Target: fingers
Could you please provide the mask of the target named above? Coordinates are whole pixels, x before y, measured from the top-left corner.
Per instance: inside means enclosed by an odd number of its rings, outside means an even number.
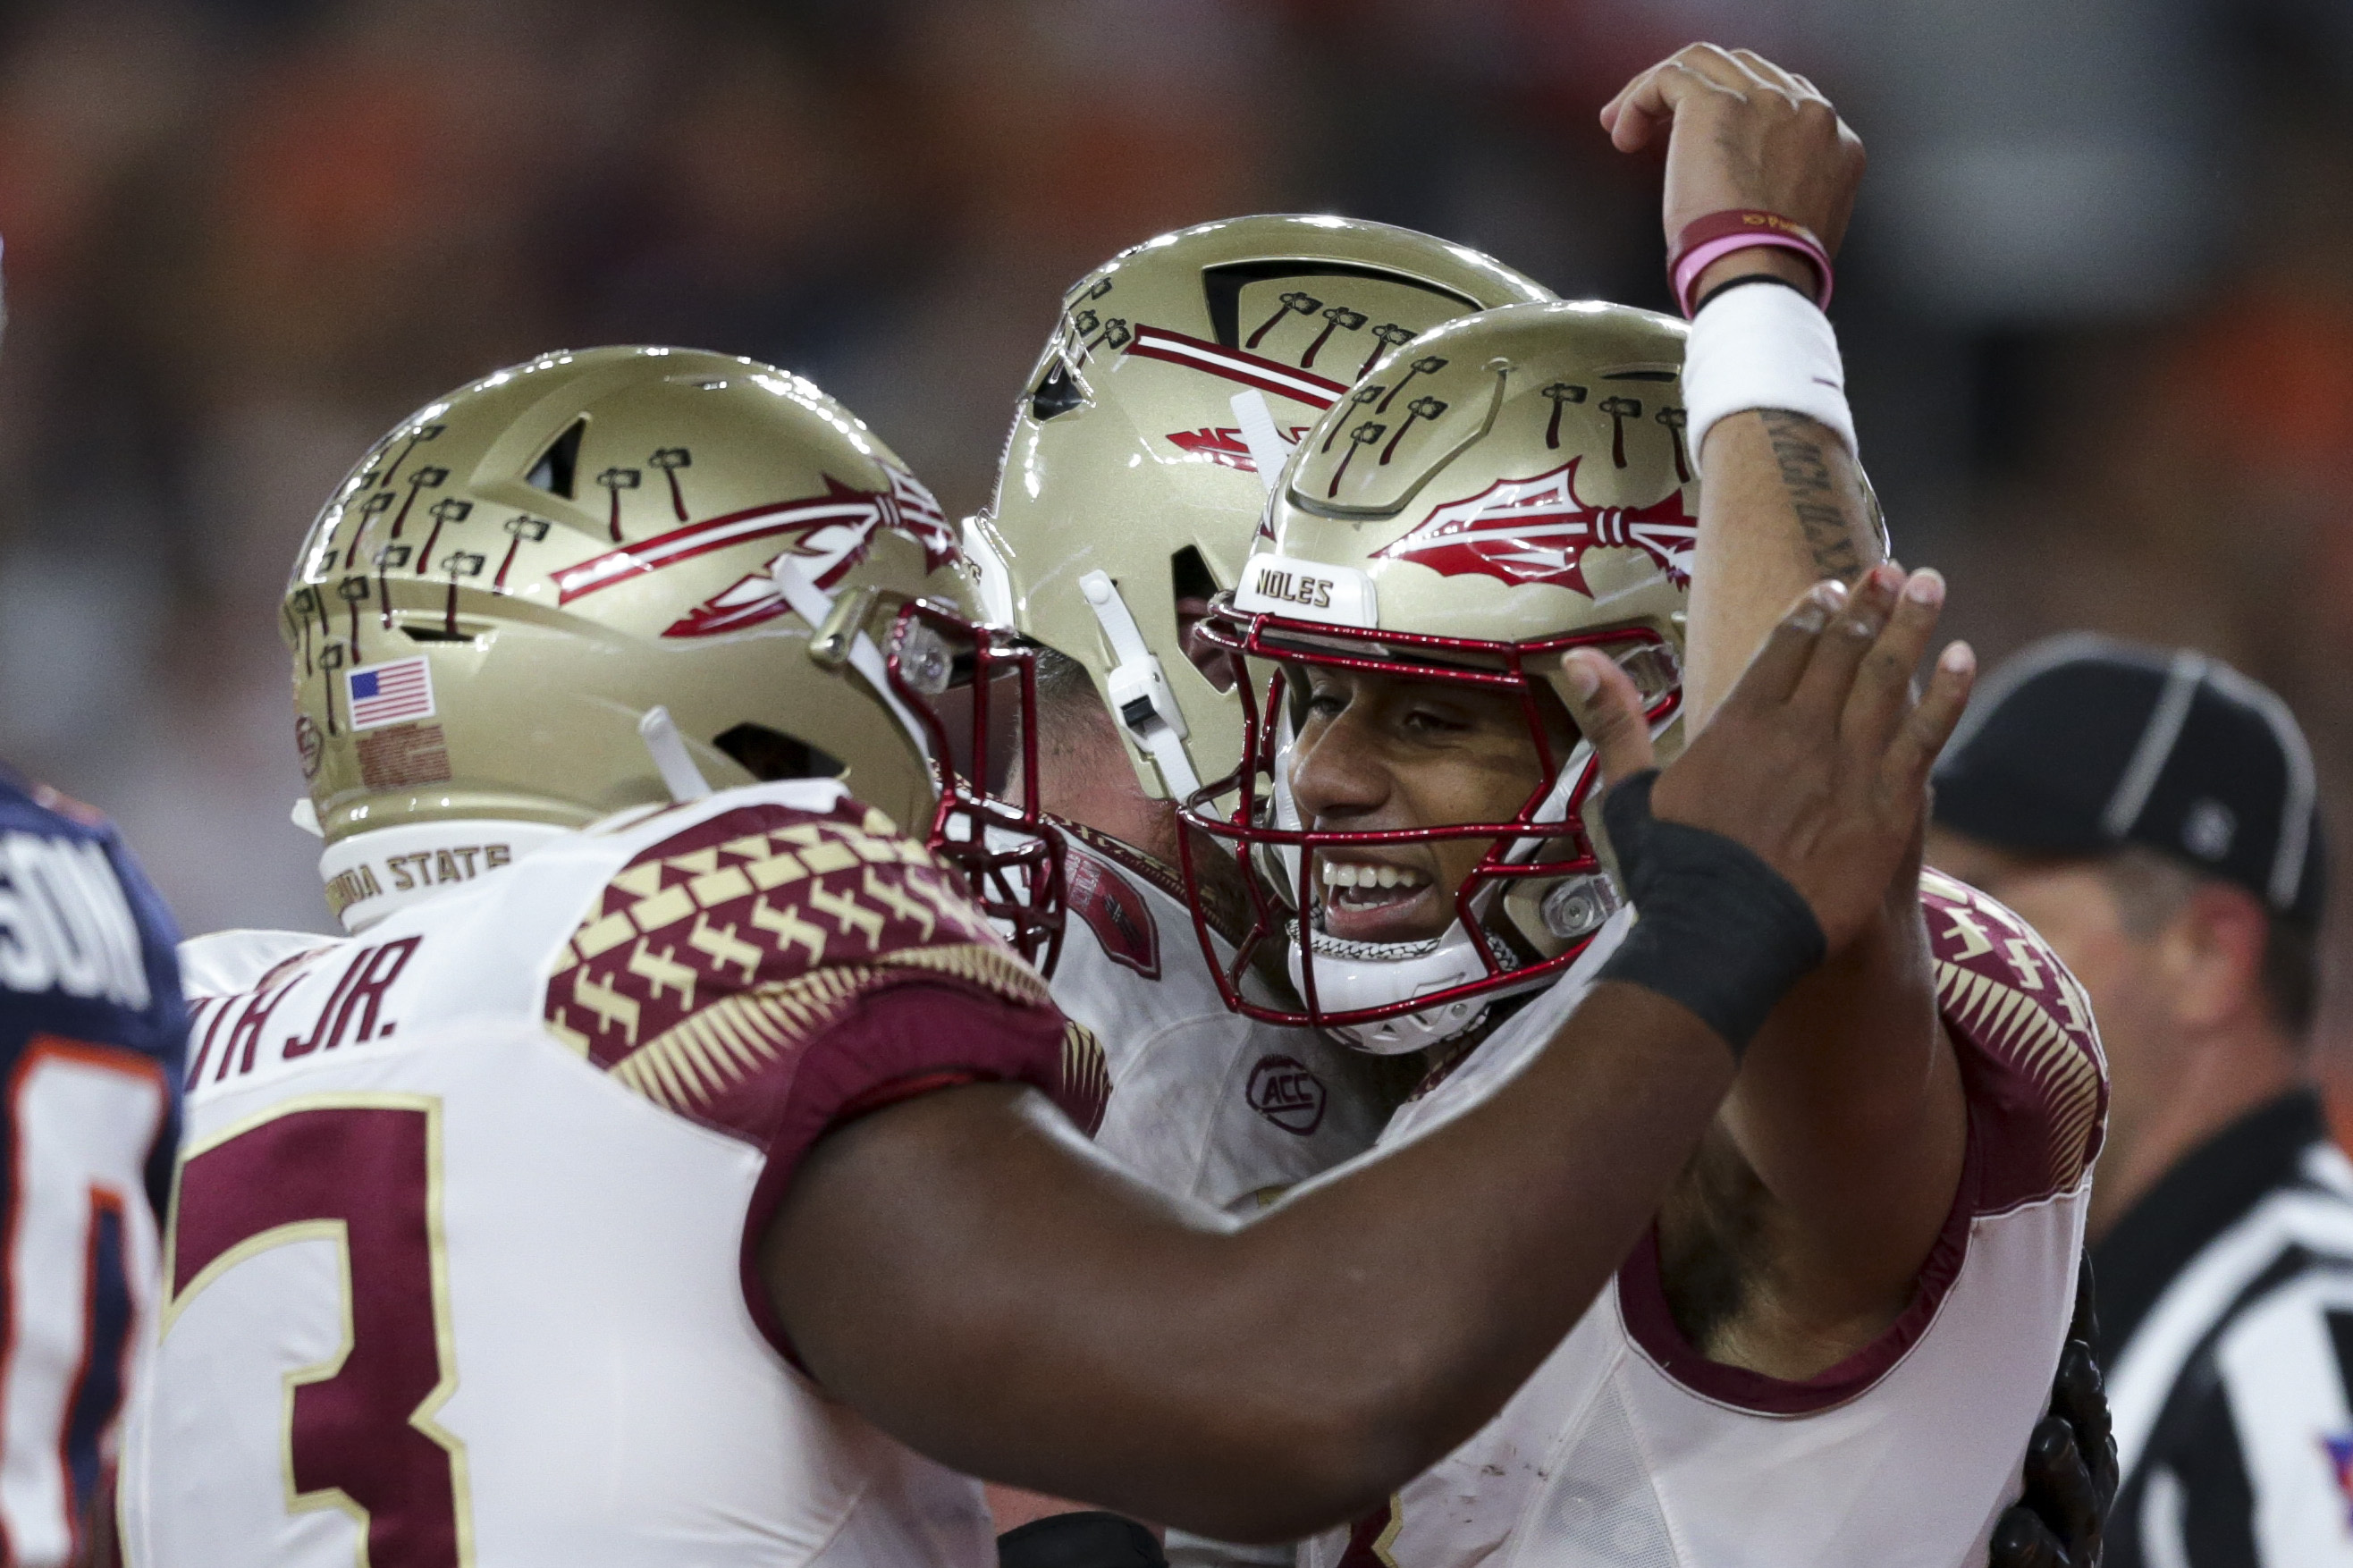
[[[1806,591],[1778,623],[1725,700],[1725,707],[1747,710],[1786,703],[1805,674],[1825,628],[1845,604],[1848,593],[1843,584],[1827,579]]]
[[[1949,643],[1936,660],[1925,691],[1888,747],[1883,764],[1883,787],[1893,798],[1914,799],[1926,787],[1930,769],[1957,726],[1968,701],[1976,671],[1975,655],[1967,643]]]
[[[2014,1505],[2001,1514],[1992,1533],[1989,1555],[1989,1568],[2073,1568],[2060,1544],[2045,1524],[2027,1506]]]
[[[1693,92],[1713,87],[1746,98],[1760,90],[1779,93],[1794,102],[1810,100],[1827,104],[1827,100],[1808,82],[1748,49],[1730,49],[1704,42],[1692,45],[1635,77],[1600,110],[1600,121],[1621,151],[1631,151],[1645,143],[1660,121],[1672,120],[1676,106]],[[1617,134],[1622,121],[1629,127],[1625,137]]]
[[[1778,92],[1795,101],[1820,97],[1801,78],[1749,49],[1736,48],[1727,51],[1728,58],[1759,87]]]
[[[2079,1260],[2078,1283],[2068,1337],[2092,1343],[2098,1342],[2095,1287],[2090,1258],[2087,1254]]]
[[[1881,787],[1890,798],[1916,799],[1930,769],[1965,710],[1975,670],[1974,655],[1964,643],[1947,647],[1916,704],[1910,698],[1910,678],[1941,613],[1945,589],[1941,576],[1929,570],[1907,577],[1890,563],[1865,574],[1851,595],[1834,580],[1816,584],[1778,625],[1726,701],[1725,708],[1750,711],[1779,703],[1814,715],[1836,728],[1843,743],[1878,760]]]
[[[1750,91],[1765,85],[1717,45],[1694,44],[1635,77],[1600,111],[1600,122],[1620,152],[1633,152],[1647,144],[1659,130],[1672,121],[1679,108],[1694,95],[1713,90]]]
[[[1563,657],[1561,687],[1577,727],[1592,745],[1606,784],[1612,784],[1654,765],[1654,750],[1642,700],[1631,679],[1609,658],[1591,649],[1573,649]]]
[[[2070,1551],[2071,1555],[2084,1555],[2101,1532],[2102,1519],[2092,1480],[2072,1428],[2063,1417],[2047,1415],[2031,1435],[2023,1467],[2025,1488],[2021,1500],[2036,1513]]]
[[[1853,690],[1858,668],[1877,643],[1894,605],[1904,579],[1901,569],[1883,562],[1864,574],[1851,589],[1846,605],[1820,637],[1813,658],[1790,700],[1793,704],[1836,722]]]
[[[1901,579],[1891,611],[1873,647],[1863,656],[1841,721],[1841,733],[1875,752],[1883,750],[1909,709],[1913,677],[1937,624],[1947,592],[1942,574],[1927,568]]]
[[[2100,1510],[2104,1515],[2113,1501],[2119,1485],[2118,1458],[2114,1439],[2112,1419],[2095,1360],[2086,1341],[2071,1340],[2063,1346],[2052,1406],[2074,1430],[2078,1450],[2082,1454]]]
[[[2052,1410],[2069,1421],[2078,1433],[2079,1441],[2104,1439],[2109,1436],[2111,1417],[2106,1405],[2103,1382],[2087,1343],[2072,1339],[2064,1343],[2053,1391]]]
[[[1640,74],[1600,111],[1602,123],[1617,151],[1630,153],[1647,145],[1657,132],[1672,121],[1674,109],[1692,86],[1672,59]]]

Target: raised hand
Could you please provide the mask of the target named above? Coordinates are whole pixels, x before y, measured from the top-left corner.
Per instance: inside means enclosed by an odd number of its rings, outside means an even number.
[[[1647,145],[1663,130],[1669,132],[1662,218],[1669,243],[1698,217],[1730,209],[1762,209],[1805,226],[1835,256],[1847,226],[1865,161],[1862,143],[1813,84],[1747,50],[1695,43],[1637,76],[1600,110],[1600,121],[1618,150],[1630,153]]]
[[[1925,690],[1915,696],[1910,679],[1941,615],[1945,586],[1933,570],[1911,574],[1884,563],[1866,574],[1851,595],[1835,581],[1816,584],[1779,622],[1729,697],[1660,778],[1651,797],[1654,815],[1731,837],[1767,861],[1805,898],[1821,928],[1828,954],[1837,954],[1881,916],[1893,878],[1910,859],[1924,821],[1928,772],[1965,707],[1976,663],[1966,643],[1947,646]],[[1633,683],[1606,656],[1581,648],[1564,657],[1564,684],[1574,717],[1594,745],[1605,780],[1615,782],[1653,765],[1651,741]]]

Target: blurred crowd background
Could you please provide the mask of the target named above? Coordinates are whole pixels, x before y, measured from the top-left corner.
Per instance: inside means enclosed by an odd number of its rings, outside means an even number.
[[[1750,45],[1813,77],[1867,140],[1873,166],[1841,270],[1837,308],[1865,453],[1906,563],[1942,565],[1956,582],[1954,627],[1996,657],[2048,630],[2082,626],[2201,647],[2282,689],[2313,732],[2339,844],[2353,837],[2353,12],[2346,0],[16,0],[0,10],[0,214],[9,320],[0,366],[0,755],[118,816],[191,931],[239,923],[326,928],[311,841],[287,821],[300,786],[274,605],[299,536],[329,489],[377,433],[433,394],[544,348],[651,340],[746,353],[806,371],[874,423],[959,515],[983,502],[1012,402],[1069,282],[1116,249],[1177,225],[1256,210],[1331,211],[1415,226],[1489,249],[1560,290],[1664,308],[1655,158],[1612,154],[1594,112],[1633,70],[1695,37]],[[2353,994],[2337,985],[2328,1037],[2353,1063]]]

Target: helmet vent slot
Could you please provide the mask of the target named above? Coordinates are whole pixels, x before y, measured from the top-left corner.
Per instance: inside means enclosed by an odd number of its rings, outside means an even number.
[[[1209,602],[1221,589],[1198,546],[1187,544],[1171,553],[1170,567],[1176,617],[1182,650],[1205,679],[1219,691],[1231,690],[1234,679],[1232,662],[1223,653],[1196,636]]]
[[[1213,597],[1220,591],[1219,583],[1197,545],[1187,544],[1172,552],[1170,559],[1171,576],[1176,595],[1179,600],[1198,598],[1205,601]]]
[[[433,625],[405,622],[399,626],[404,635],[412,642],[427,644],[473,643],[491,630],[487,625],[479,625],[473,629],[466,629],[462,622],[454,631],[436,621]]]
[[[587,422],[584,416],[575,421],[543,454],[527,476],[527,482],[534,487],[566,499],[575,499],[575,478],[578,456]]]
[[[807,778],[839,778],[847,773],[847,764],[809,742],[766,726],[745,721],[716,736],[712,744],[764,783]]]
[[[1032,417],[1039,422],[1045,422],[1081,406],[1084,401],[1084,393],[1066,363],[1058,359],[1054,366],[1038,385],[1030,399]]]

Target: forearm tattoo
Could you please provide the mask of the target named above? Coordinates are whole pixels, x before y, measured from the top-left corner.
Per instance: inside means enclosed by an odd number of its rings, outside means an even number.
[[[1855,528],[1839,497],[1826,454],[1835,438],[1820,424],[1798,413],[1775,409],[1759,409],[1782,482],[1817,574],[1852,584],[1868,565],[1855,538]]]

